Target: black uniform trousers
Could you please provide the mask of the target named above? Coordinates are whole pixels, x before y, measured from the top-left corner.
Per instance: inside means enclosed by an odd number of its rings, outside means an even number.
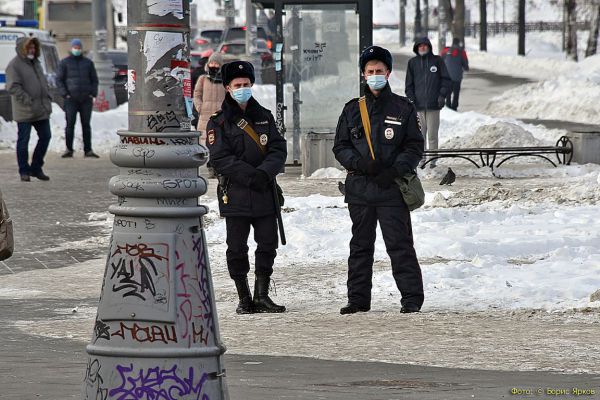
[[[227,264],[230,276],[233,280],[246,278],[250,270],[248,254],[249,247],[247,243],[251,226],[254,230],[254,239],[257,244],[257,248],[255,252],[255,275],[271,277],[273,270],[273,266],[276,255],[276,250],[278,246],[278,237],[276,216],[274,214],[261,217],[226,217],[227,248],[226,253]]]
[[[350,242],[350,254],[348,262],[348,279],[347,283],[349,303],[361,306],[370,306],[375,242],[376,236],[376,227],[378,220],[382,232],[387,252],[391,259],[392,271],[397,286],[402,296],[401,305],[412,304],[421,307],[424,300],[423,284],[421,271],[414,248],[411,223],[409,210],[404,206],[389,207],[348,204],[349,211],[352,222],[352,238]]]

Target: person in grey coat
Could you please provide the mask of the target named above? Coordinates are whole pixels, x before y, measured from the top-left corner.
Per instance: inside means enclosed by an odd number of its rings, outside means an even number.
[[[446,98],[446,106],[456,111],[458,107],[459,97],[463,75],[463,71],[468,71],[469,67],[468,58],[465,50],[461,45],[461,40],[458,38],[454,38],[451,47],[446,47],[442,50],[441,55],[443,58],[452,82],[452,86]]]
[[[60,62],[57,77],[57,83],[59,91],[65,100],[64,103],[66,119],[66,127],[65,134],[67,151],[61,156],[64,158],[72,158],[74,151],[73,146],[74,132],[77,115],[79,112],[81,123],[85,157],[100,158],[97,154],[92,151],[91,128],[90,124],[93,107],[93,99],[97,96],[98,88],[98,80],[96,70],[93,61],[82,55],[82,45],[80,39],[73,39],[71,42],[71,54]]]
[[[17,159],[21,181],[29,182],[31,176],[46,181],[50,179],[42,170],[45,155],[47,151],[51,136],[51,131],[49,118],[52,111],[51,98],[47,81],[39,61],[41,45],[38,39],[34,37],[26,37],[17,39],[16,49],[17,55],[10,61],[6,69],[6,87],[11,96],[13,118],[17,123],[18,129],[17,150]],[[30,165],[28,150],[31,131],[32,126],[36,129],[38,136],[38,142],[35,148]]]

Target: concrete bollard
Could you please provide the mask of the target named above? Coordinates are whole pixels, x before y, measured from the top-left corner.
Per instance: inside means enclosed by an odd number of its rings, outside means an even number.
[[[118,196],[118,202],[108,208],[115,218],[92,341],[87,347],[88,359],[82,393],[82,399],[182,399],[229,400],[222,357],[226,349],[221,343],[206,241],[201,219],[208,209],[198,204],[198,197],[206,193],[207,183],[196,171],[208,160],[208,150],[198,143],[199,133],[190,131],[191,111],[191,88],[189,79],[189,1],[128,2],[129,81],[129,129],[118,132],[120,143],[111,151],[111,161],[119,167],[119,174],[109,181],[110,192]]]

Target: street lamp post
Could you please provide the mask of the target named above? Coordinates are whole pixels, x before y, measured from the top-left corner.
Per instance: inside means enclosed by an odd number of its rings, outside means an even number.
[[[129,103],[128,130],[118,131],[119,143],[111,150],[111,161],[119,167],[119,175],[110,179],[109,188],[119,201],[108,209],[115,217],[92,340],[87,347],[88,358],[82,393],[82,399],[122,399],[163,398],[166,393],[182,398],[228,400],[222,356],[226,348],[221,343],[207,246],[201,219],[208,209],[198,203],[198,197],[206,192],[207,182],[198,175],[198,168],[208,160],[208,150],[198,143],[199,133],[190,130],[191,112],[191,91],[189,53],[189,0],[182,1],[128,2],[128,81]]]

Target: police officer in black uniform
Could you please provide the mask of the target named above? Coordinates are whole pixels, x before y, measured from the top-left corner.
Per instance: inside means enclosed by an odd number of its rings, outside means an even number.
[[[392,57],[389,50],[373,45],[362,52],[359,65],[367,83],[364,89],[371,129],[372,155],[361,116],[359,99],[355,98],[346,104],[339,119],[333,150],[336,158],[348,171],[345,187],[345,199],[353,225],[348,264],[348,304],[340,310],[341,315],[370,311],[374,247],[377,221],[380,226],[392,266],[393,276],[402,296],[401,313],[419,312],[424,300],[422,277],[413,242],[410,213],[395,182],[396,178],[414,170],[422,158],[424,143],[415,106],[406,98],[392,93],[388,81],[392,66]]]
[[[276,304],[269,298],[269,287],[278,241],[275,198],[273,193],[275,177],[284,165],[287,155],[286,141],[278,130],[271,112],[260,105],[252,96],[252,86],[255,80],[253,65],[242,60],[222,65],[221,73],[227,93],[221,109],[210,118],[207,127],[207,142],[212,165],[220,177],[218,189],[219,208],[226,221],[227,247],[226,255],[229,274],[235,283],[240,300],[236,312],[240,314],[259,312],[279,313],[285,311],[285,307]],[[258,245],[255,254],[255,274],[256,278],[253,299],[250,292],[247,276],[250,269],[247,242],[251,226],[254,230],[254,239]]]

